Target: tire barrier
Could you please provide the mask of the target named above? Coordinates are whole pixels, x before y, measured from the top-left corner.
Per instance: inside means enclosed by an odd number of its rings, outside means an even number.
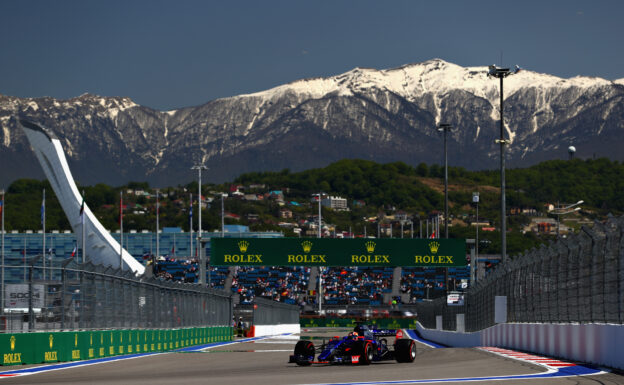
[[[164,352],[207,343],[231,341],[233,334],[232,326],[205,327],[174,329],[139,329],[87,331],[49,332],[0,334],[0,365],[36,364],[54,362],[73,361],[141,353]]]

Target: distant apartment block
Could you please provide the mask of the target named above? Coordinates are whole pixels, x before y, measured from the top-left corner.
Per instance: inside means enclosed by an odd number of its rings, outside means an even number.
[[[325,197],[322,198],[321,204],[322,206],[330,208],[336,210],[348,210],[347,199],[339,197],[329,196]]]

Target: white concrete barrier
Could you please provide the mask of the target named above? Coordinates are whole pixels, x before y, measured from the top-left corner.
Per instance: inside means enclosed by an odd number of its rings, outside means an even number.
[[[444,345],[455,347],[468,347],[481,346],[481,332],[464,333],[460,333],[449,331],[443,331],[432,329],[426,329],[419,323],[417,323],[417,330],[423,338]]]
[[[284,334],[289,333],[299,334],[301,329],[300,324],[295,324],[268,325],[253,325],[251,328],[252,332],[250,337],[267,336]]]
[[[578,361],[611,367],[624,370],[624,325],[614,324],[549,324],[527,323],[511,323],[499,324],[481,331],[469,333],[426,329],[418,322],[417,329],[423,338],[448,346],[457,347],[491,346],[521,350],[574,361]]]

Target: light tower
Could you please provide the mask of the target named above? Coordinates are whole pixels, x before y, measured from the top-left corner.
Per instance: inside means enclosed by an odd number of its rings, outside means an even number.
[[[559,206],[559,204],[557,205],[558,207],[551,211],[552,214],[557,215],[557,220],[556,235],[558,239],[560,235],[560,216],[563,215],[579,211],[581,208],[576,206],[579,206],[583,204],[585,200],[579,200],[579,201],[573,204],[563,207]]]
[[[202,170],[207,170],[208,168],[203,163],[199,163],[190,168],[193,170],[198,170],[198,219],[197,246],[200,250],[199,254],[200,264],[200,271],[199,284],[206,284],[206,271],[205,250],[201,240],[202,234],[202,221],[201,217],[202,211],[202,200],[201,187],[202,189],[201,174]],[[208,280],[210,282],[210,276]]]
[[[199,221],[198,230],[198,240],[201,239],[202,229],[201,209],[202,207],[201,202],[202,198],[201,191],[202,183],[201,178],[202,170],[207,170],[208,168],[202,163],[194,165],[194,166],[190,168],[193,170],[198,170],[198,223]]]
[[[506,252],[506,208],[505,185],[505,145],[510,142],[504,138],[504,108],[503,85],[503,79],[520,71],[520,67],[516,65],[515,70],[512,71],[508,68],[501,68],[494,65],[488,66],[488,72],[487,76],[497,78],[500,80],[500,138],[495,141],[500,144],[500,163],[501,185],[501,258],[502,262],[505,262],[507,257]]]
[[[445,201],[444,212],[445,220],[444,218],[445,234],[445,238],[448,238],[448,216],[449,218],[448,209],[448,168],[447,145],[447,135],[448,131],[452,130],[452,125],[448,124],[439,124],[437,130],[444,133],[444,191]]]

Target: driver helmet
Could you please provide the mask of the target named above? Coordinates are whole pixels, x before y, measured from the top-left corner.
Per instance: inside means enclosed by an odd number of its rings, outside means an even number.
[[[358,334],[358,333],[354,331],[354,332],[349,333],[349,337],[352,339],[357,339],[359,335]]]

